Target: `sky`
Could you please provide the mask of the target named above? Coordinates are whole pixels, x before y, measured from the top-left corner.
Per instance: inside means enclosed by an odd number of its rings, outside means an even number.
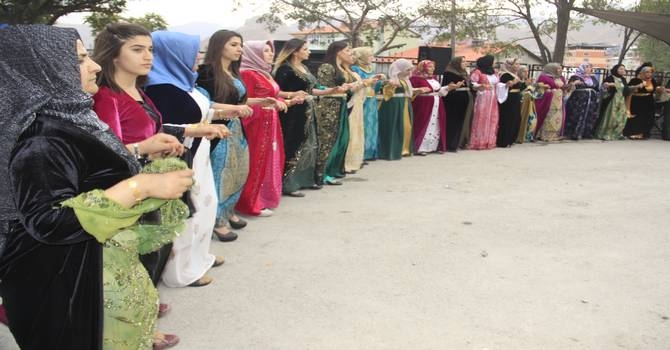
[[[269,6],[270,0],[250,1],[241,1],[244,5],[234,11],[234,0],[128,0],[124,16],[133,17],[139,17],[150,12],[158,13],[167,21],[169,26],[175,26],[195,22],[215,23],[227,28],[235,28],[241,26],[245,20],[263,13]],[[58,23],[81,24],[87,14],[72,14],[60,18]]]

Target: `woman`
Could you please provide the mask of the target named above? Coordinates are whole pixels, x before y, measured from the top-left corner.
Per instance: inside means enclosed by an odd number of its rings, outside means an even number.
[[[97,91],[95,80],[100,67],[88,57],[86,50],[73,29],[36,25],[10,27],[0,31],[3,49],[0,53],[0,88],[6,92],[0,105],[0,115],[13,117],[3,119],[1,131],[4,144],[2,160],[2,193],[8,204],[2,208],[3,229],[7,229],[7,244],[0,260],[1,291],[12,333],[21,349],[98,349],[115,348],[113,344],[126,343],[137,348],[150,346],[158,303],[155,289],[136,256],[141,244],[171,238],[184,215],[170,215],[176,220],[158,229],[152,224],[140,235],[135,224],[141,214],[156,208],[166,202],[155,198],[177,199],[192,183],[190,169],[162,174],[137,174],[141,166],[124,145],[93,112],[91,94]],[[144,151],[152,154],[175,151],[175,143],[144,142]],[[104,213],[105,225],[90,225],[87,209]],[[114,332],[120,316],[135,324],[129,333]],[[135,277],[120,283],[110,278],[109,272]],[[126,297],[133,312],[118,305]],[[125,218],[121,225],[118,218]],[[33,171],[37,165],[41,171]],[[103,313],[105,331],[103,336]]]
[[[499,118],[498,109],[498,105],[495,87],[499,80],[498,76],[493,67],[494,60],[494,56],[490,55],[486,55],[476,60],[476,69],[471,73],[470,78],[473,88],[478,91],[474,103],[472,124],[468,149],[481,150],[491,149],[496,147],[496,140]]]
[[[520,126],[517,138],[517,143],[533,142],[537,123],[537,117],[535,107],[535,100],[541,96],[537,91],[536,87],[532,83],[532,79],[528,77],[528,68],[525,66],[520,66],[517,74],[527,87],[522,92],[521,111],[520,109],[521,119]]]
[[[189,137],[184,140],[184,145],[190,152],[193,160],[192,167],[196,184],[193,191],[188,194],[195,211],[187,221],[186,229],[174,241],[171,255],[167,262],[162,278],[163,282],[169,287],[202,286],[209,284],[213,280],[205,274],[212,266],[220,266],[225,261],[222,256],[216,257],[209,252],[212,232],[214,227],[216,215],[216,195],[212,170],[209,160],[210,148],[210,139]],[[200,43],[199,37],[175,32],[160,31],[152,33],[154,61],[145,86],[145,91],[161,113],[163,122],[175,125],[186,125],[190,128],[200,124],[209,124],[209,99],[195,88],[196,73],[199,47]],[[228,135],[224,125],[216,125],[222,128],[220,136]]]
[[[393,160],[399,159],[403,156],[409,156],[413,153],[412,128],[413,112],[411,106],[411,102],[414,92],[411,82],[409,80],[413,67],[412,63],[405,59],[398,59],[392,63],[389,69],[389,80],[385,81],[382,86],[383,98],[379,107],[379,138],[378,153],[380,159]],[[420,88],[419,92],[428,92],[428,88]]]
[[[596,129],[595,137],[604,140],[620,140],[624,138],[622,133],[626,123],[626,119],[630,116],[626,106],[625,97],[631,93],[625,78],[626,71],[625,66],[621,64],[616,64],[610,71],[610,75],[602,83],[603,95],[600,111],[599,123]]]
[[[499,120],[497,142],[497,147],[511,147],[514,143],[518,135],[521,122],[521,93],[525,88],[525,83],[519,78],[518,73],[520,66],[516,58],[506,60],[503,64],[501,69],[497,92],[499,105]]]
[[[424,60],[419,62],[416,69],[410,79],[412,86],[416,88],[423,88],[430,89],[428,93],[416,96],[412,103],[412,107],[414,120],[413,127],[413,138],[414,142],[413,146],[416,154],[424,156],[428,153],[446,151],[446,117],[443,98],[449,91],[456,87],[455,83],[443,88],[434,75],[435,63],[429,60]]]
[[[364,160],[373,160],[377,158],[378,130],[378,105],[376,97],[375,82],[384,78],[383,74],[375,74],[372,65],[374,57],[373,51],[371,47],[358,47],[353,50],[354,62],[356,63],[350,68],[363,79],[369,81],[366,91],[366,96],[364,104],[364,138],[365,142],[364,151]]]
[[[319,184],[342,185],[334,177],[343,177],[344,158],[349,139],[349,130],[346,105],[347,97],[345,93],[349,88],[348,83],[354,80],[348,70],[343,67],[343,61],[347,61],[349,64],[353,63],[351,49],[346,41],[337,41],[330,44],[327,50],[322,64],[319,68],[317,74],[317,82],[319,86],[336,90],[336,94],[327,95],[319,99],[316,107],[318,146],[318,155],[316,168]]]
[[[300,189],[319,189],[322,187],[317,184],[316,170],[317,148],[316,129],[313,98],[307,94],[313,91],[314,94],[322,90],[312,90],[316,83],[316,79],[302,62],[308,59],[310,53],[307,43],[303,40],[294,38],[286,42],[275,63],[274,77],[281,90],[285,92],[287,97],[292,101],[287,111],[280,113],[281,127],[283,131],[285,158],[283,181],[283,194],[294,197],[303,197],[304,193],[300,192]]]
[[[629,102],[631,117],[626,121],[626,125],[623,131],[623,135],[635,140],[646,139],[650,137],[651,131],[654,124],[655,104],[655,94],[660,95],[664,90],[663,86],[659,86],[653,78],[654,69],[651,62],[646,62],[636,69],[636,77],[630,80],[628,84],[632,91]]]
[[[593,137],[599,112],[599,90],[600,88],[598,80],[593,74],[593,70],[592,65],[588,62],[584,62],[579,67],[574,75],[567,81],[574,90],[568,99],[565,108],[566,112],[565,133],[565,137],[575,140],[579,140],[583,138],[589,139]]]
[[[364,163],[365,143],[364,118],[364,106],[366,98],[368,86],[375,83],[378,79],[364,79],[351,69],[354,61],[353,53],[351,57],[342,61],[342,66],[352,79],[348,93],[349,97],[347,103],[347,113],[349,128],[348,132],[349,136],[349,140],[345,151],[344,166],[345,173],[354,173],[362,167]]]
[[[469,143],[470,127],[472,118],[473,100],[470,86],[469,75],[467,71],[467,63],[462,56],[457,56],[450,61],[442,77],[442,86],[447,86],[451,84],[456,84],[456,88],[447,95],[443,97],[444,101],[446,116],[446,124],[450,126],[446,130],[446,146],[448,152],[457,152],[458,148],[464,148]]]
[[[240,78],[239,70],[243,44],[241,35],[235,32],[227,30],[218,30],[210,38],[204,64],[199,67],[197,84],[207,92],[211,101],[216,102],[212,105],[224,119],[215,121],[215,123],[224,123],[231,132],[230,136],[212,145],[211,159],[217,193],[219,193],[216,224],[213,232],[222,242],[231,240],[230,236],[237,237],[228,227],[228,223],[234,228],[243,228],[247,224],[235,214],[234,209],[248,176],[249,170],[249,156],[247,143],[240,117],[249,117],[253,111],[246,103],[247,95],[247,90]]]
[[[244,44],[241,66],[241,78],[247,90],[247,104],[252,105],[253,115],[242,120],[249,147],[249,159],[250,171],[235,210],[243,214],[257,216],[269,216],[273,214],[272,209],[278,207],[282,192],[282,179],[284,159],[284,149],[282,132],[277,110],[286,111],[287,105],[281,98],[280,88],[273,79],[271,75],[272,64],[274,57],[274,49],[271,41],[249,41]]]
[[[563,106],[563,91],[566,86],[565,81],[561,74],[562,68],[559,63],[547,63],[537,80],[538,86],[544,91],[543,98],[536,100],[536,110],[538,119],[537,124],[536,138],[545,141],[560,141],[563,128],[564,115]]]

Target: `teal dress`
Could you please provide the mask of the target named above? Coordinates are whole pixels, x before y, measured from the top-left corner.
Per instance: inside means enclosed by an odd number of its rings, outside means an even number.
[[[364,103],[364,134],[365,141],[364,160],[370,160],[377,158],[378,139],[379,137],[378,130],[378,103],[375,95],[376,91],[372,87],[368,87],[368,93]],[[357,66],[352,66],[351,69],[360,75],[362,79],[369,79],[376,74],[372,71],[368,72]]]
[[[347,99],[345,94],[340,95],[326,96],[320,98],[315,109],[316,113],[317,125],[318,153],[316,167],[317,177],[319,182],[330,180],[334,177],[339,177],[343,176],[344,161],[349,138],[349,129],[346,104]],[[327,88],[335,87],[345,83],[344,78],[337,75],[334,67],[329,64],[322,64],[319,69],[317,75],[318,84]]]

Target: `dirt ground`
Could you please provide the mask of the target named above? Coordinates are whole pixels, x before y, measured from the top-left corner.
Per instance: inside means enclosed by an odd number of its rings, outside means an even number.
[[[376,161],[343,181],[343,186],[331,186],[319,191],[307,191],[305,198],[284,198],[272,218],[251,218],[235,243],[212,242],[213,253],[226,255],[227,263],[209,273],[216,281],[204,288],[160,289],[162,301],[172,304],[172,312],[160,321],[160,330],[181,336],[181,349],[670,349],[670,143],[661,140],[608,142],[592,141],[516,145],[512,148],[406,158],[400,161]],[[13,349],[6,329],[0,329],[0,349]]]

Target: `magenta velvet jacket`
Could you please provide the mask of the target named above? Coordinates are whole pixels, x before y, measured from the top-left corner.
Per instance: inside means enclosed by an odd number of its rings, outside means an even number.
[[[108,87],[102,86],[99,90],[93,97],[95,102],[94,109],[101,120],[108,124],[113,132],[121,139],[124,144],[128,144],[142,141],[156,134],[162,122],[157,123],[143,108],[141,104],[125,92],[116,92]],[[151,100],[140,90],[140,93],[145,101],[155,112],[160,117],[160,113]]]
[[[443,97],[427,96],[423,96],[419,95],[414,98],[412,105],[414,119],[413,132],[414,152],[418,152],[424,137],[430,121],[435,102],[438,104],[438,122],[440,130],[440,138],[437,151],[446,151],[446,115]],[[426,79],[420,76],[411,76],[410,80],[413,88],[427,87],[436,92]]]

